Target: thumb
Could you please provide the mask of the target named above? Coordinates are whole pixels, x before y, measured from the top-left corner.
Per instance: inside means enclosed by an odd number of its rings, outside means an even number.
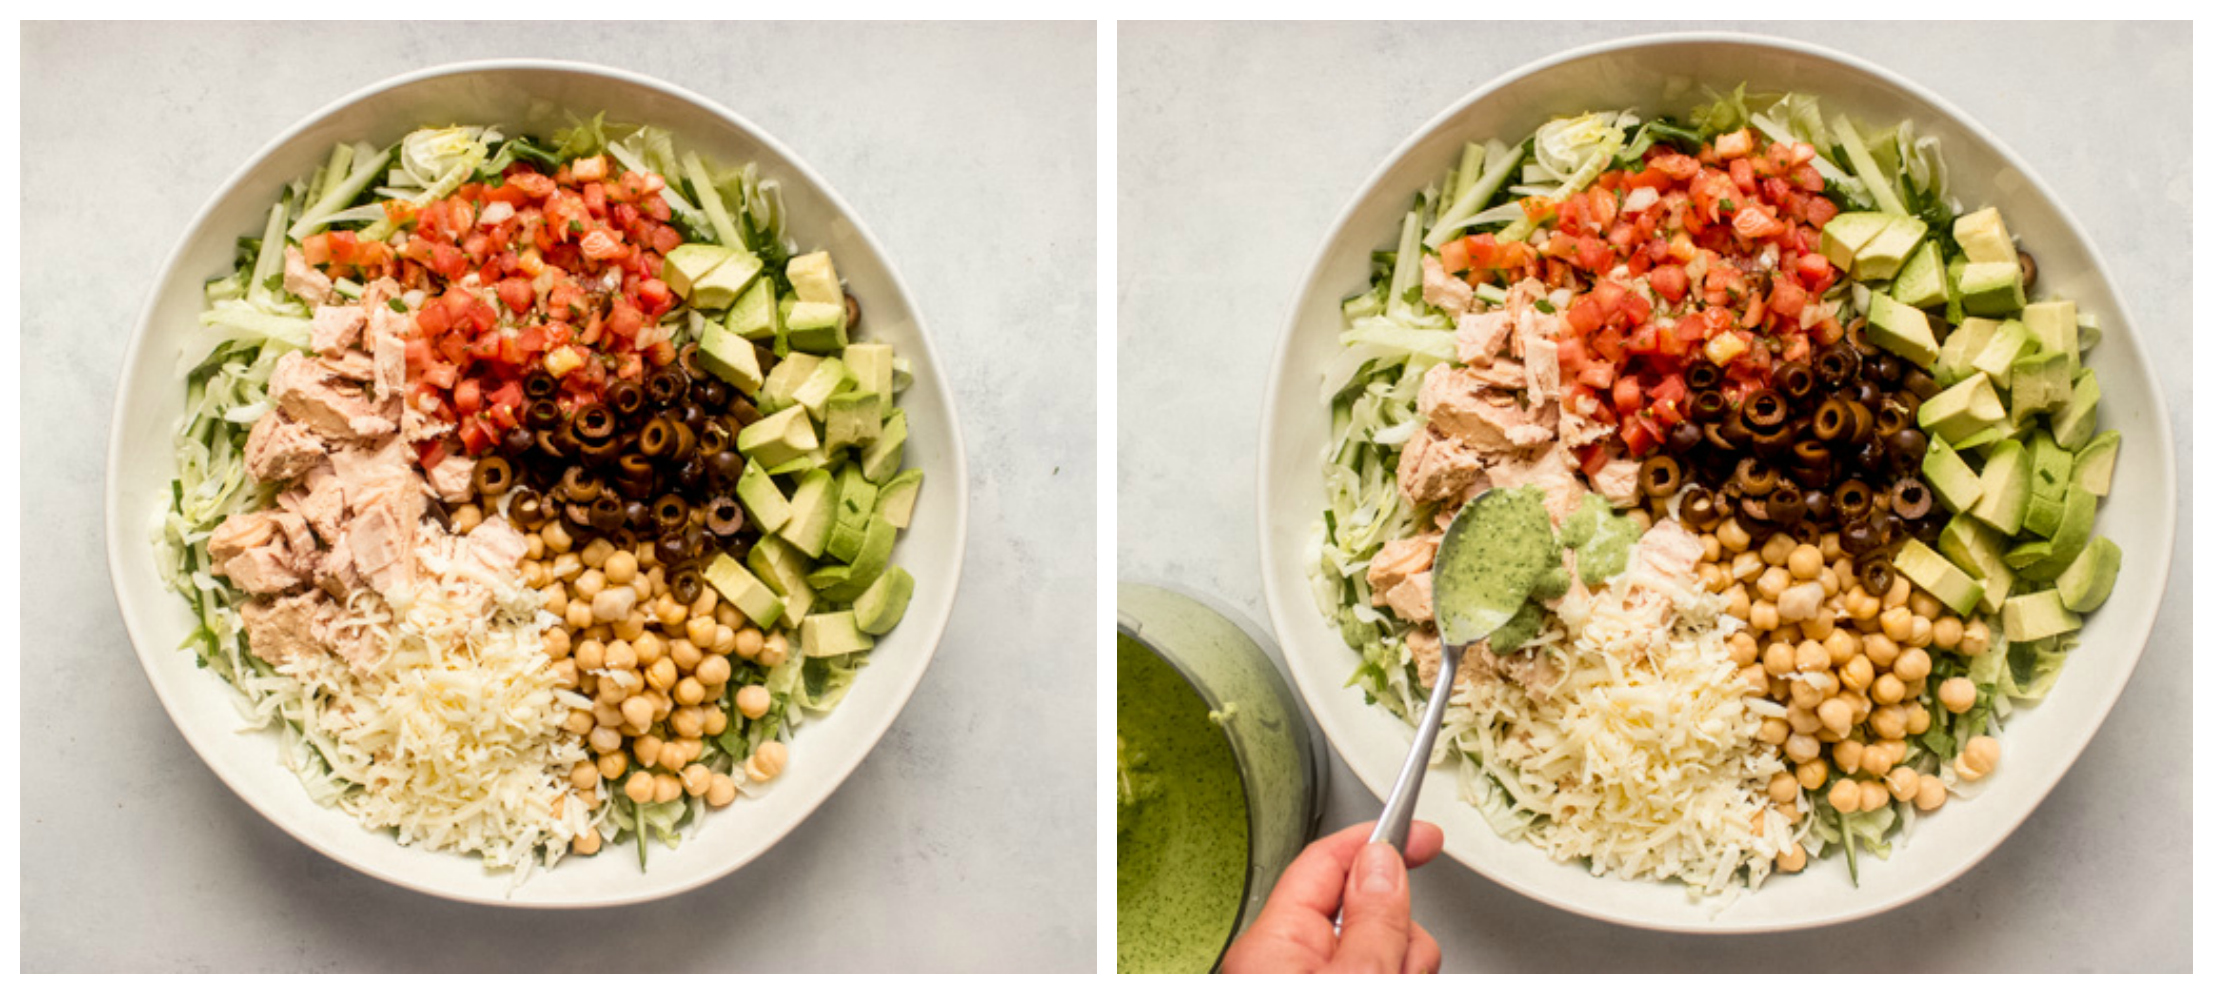
[[[1387,843],[1373,842],[1361,849],[1347,881],[1339,945],[1330,967],[1337,972],[1397,973],[1404,964],[1411,936],[1410,899],[1406,869],[1398,852]]]

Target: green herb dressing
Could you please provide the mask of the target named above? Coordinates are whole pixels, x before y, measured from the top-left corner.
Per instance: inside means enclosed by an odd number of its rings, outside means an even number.
[[[1243,903],[1249,847],[1246,799],[1236,757],[1218,722],[1234,717],[1233,703],[1218,718],[1183,676],[1142,643],[1120,634],[1117,663],[1117,799],[1118,973],[1205,972],[1212,969],[1229,941]]]

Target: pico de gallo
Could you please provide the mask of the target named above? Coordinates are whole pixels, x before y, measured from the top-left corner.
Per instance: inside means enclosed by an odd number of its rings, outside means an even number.
[[[1367,289],[1343,300],[1344,327],[1321,387],[1333,426],[1322,469],[1325,503],[1309,568],[1318,606],[1359,658],[1347,684],[1406,721],[1433,695],[1443,653],[1431,574],[1445,525],[1480,494],[1534,488],[1552,519],[1561,565],[1497,632],[1467,647],[1444,719],[1462,793],[1498,831],[1605,876],[1680,880],[1692,893],[1724,894],[1839,852],[1849,874],[1998,767],[2002,720],[2050,692],[2085,620],[2113,592],[2122,550],[2092,527],[2112,480],[2120,433],[2097,430],[2100,388],[2083,355],[2100,335],[2095,317],[2044,291],[1996,205],[1968,212],[1948,193],[1940,144],[1907,121],[1868,135],[1800,93],[1753,102],[1740,87],[1679,119],[1605,110],[1549,120],[1519,142],[1470,141],[1440,182],[1417,193],[1393,247],[1373,254]]]

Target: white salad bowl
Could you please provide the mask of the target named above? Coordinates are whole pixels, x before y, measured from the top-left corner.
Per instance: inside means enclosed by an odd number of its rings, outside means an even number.
[[[531,60],[468,63],[425,70],[375,84],[326,106],[272,141],[227,181],[196,216],[157,279],[134,331],[120,380],[108,451],[105,503],[109,567],[122,616],[149,679],[176,726],[219,777],[253,808],[306,844],[359,871],[422,892],[471,902],[546,907],[618,906],[673,895],[718,879],[746,864],[795,828],[845,780],[893,722],[928,667],[950,615],[964,555],[967,497],[965,462],[951,393],[913,301],[881,247],[827,183],[770,135],[708,99],[639,75],[585,64]],[[685,147],[720,165],[758,164],[762,178],[781,182],[789,232],[804,249],[827,248],[865,312],[865,335],[891,344],[912,363],[913,383],[900,400],[911,422],[906,462],[926,475],[911,527],[899,538],[892,560],[915,576],[913,599],[900,626],[881,640],[839,707],[797,729],[787,770],[761,795],[709,813],[673,851],[655,842],[645,871],[627,850],[569,860],[516,886],[511,873],[487,871],[475,856],[410,848],[312,800],[281,760],[274,731],[242,734],[238,693],[179,647],[196,624],[184,601],[165,586],[155,563],[155,541],[175,473],[172,438],[185,401],[178,355],[202,308],[202,283],[230,271],[236,238],[257,232],[283,183],[312,172],[338,141],[394,142],[413,128],[461,123],[499,124],[510,134],[551,130],[603,110],[610,122],[664,126]]]
[[[1465,141],[1495,138],[1515,142],[1552,116],[1619,108],[1678,115],[1743,80],[1757,92],[1815,94],[1827,114],[1846,112],[1878,128],[1906,119],[1941,141],[1954,194],[1969,210],[1993,203],[2038,263],[2040,293],[2070,298],[2103,321],[2104,340],[2087,357],[2104,387],[2100,427],[2124,432],[2114,485],[2096,524],[2125,551],[2125,566],[2109,601],[2086,622],[2080,647],[2045,701],[2015,713],[2004,725],[2004,764],[1977,792],[1918,822],[1887,860],[1863,859],[1856,887],[1841,858],[1820,861],[1800,875],[1779,877],[1731,902],[1691,900],[1681,884],[1597,878],[1580,864],[1558,863],[1530,844],[1503,841],[1459,794],[1453,772],[1432,768],[1417,813],[1445,828],[1446,852],[1478,872],[1531,898],[1586,916],[1628,925],[1684,932],[1731,933],[1775,931],[1847,921],[1897,907],[1944,886],[1996,848],[2062,778],[2121,693],[2149,636],[2168,575],[2176,518],[2175,474],[2167,414],[2148,357],[2100,257],[2081,229],[2025,164],[1957,109],[1903,78],[1857,59],[1801,43],[1739,35],[1703,34],[1636,38],[1578,49],[1518,70],[1472,93],[1423,127],[1384,162],[1337,217],[1295,296],[1268,386],[1259,463],[1259,521],[1266,600],[1291,671],[1325,733],[1357,776],[1381,797],[1411,742],[1411,729],[1345,685],[1358,660],[1317,607],[1307,573],[1323,507],[1321,468],[1330,425],[1321,387],[1324,363],[1339,350],[1340,300],[1367,289],[1370,251],[1390,246],[1414,194],[1453,166]]]

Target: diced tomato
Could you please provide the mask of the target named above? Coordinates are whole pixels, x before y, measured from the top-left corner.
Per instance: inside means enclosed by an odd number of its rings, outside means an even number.
[[[1732,225],[1737,234],[1748,239],[1764,239],[1786,230],[1786,226],[1763,206],[1757,203],[1750,203],[1741,207],[1735,214]],[[1736,160],[1741,163],[1747,160]]]
[[[1441,267],[1448,273],[1455,274],[1465,272],[1469,269],[1469,256],[1466,241],[1455,239],[1439,247],[1438,254]]]
[[[454,388],[453,401],[456,410],[465,417],[474,414],[481,409],[483,398],[482,384],[475,378],[461,380]]]
[[[528,311],[535,299],[535,292],[529,280],[518,277],[501,280],[497,286],[498,296],[511,312],[521,314]]]
[[[1808,299],[1805,289],[1793,281],[1786,278],[1776,280],[1769,298],[1768,305],[1770,310],[1795,322],[1803,311]]]
[[[1577,454],[1581,471],[1588,477],[1594,477],[1610,463],[1611,458],[1604,445],[1593,444]]]
[[[1572,330],[1579,335],[1588,335],[1597,330],[1605,323],[1606,316],[1603,307],[1595,298],[1586,295],[1576,298],[1568,309],[1567,320]]]
[[[1648,274],[1648,281],[1653,290],[1659,294],[1670,303],[1679,303],[1688,291],[1688,283],[1687,276],[1682,266],[1670,264],[1657,267]]]
[[[1700,172],[1700,165],[1696,159],[1677,152],[1667,151],[1655,155],[1648,161],[1648,165],[1671,179],[1678,181],[1688,180]]]
[[[643,314],[625,302],[617,302],[609,313],[606,326],[609,333],[626,342],[634,339],[643,326],[644,322]]]
[[[1574,240],[1575,264],[1587,271],[1595,273],[1610,269],[1614,261],[1614,251],[1606,242],[1588,236]]]

